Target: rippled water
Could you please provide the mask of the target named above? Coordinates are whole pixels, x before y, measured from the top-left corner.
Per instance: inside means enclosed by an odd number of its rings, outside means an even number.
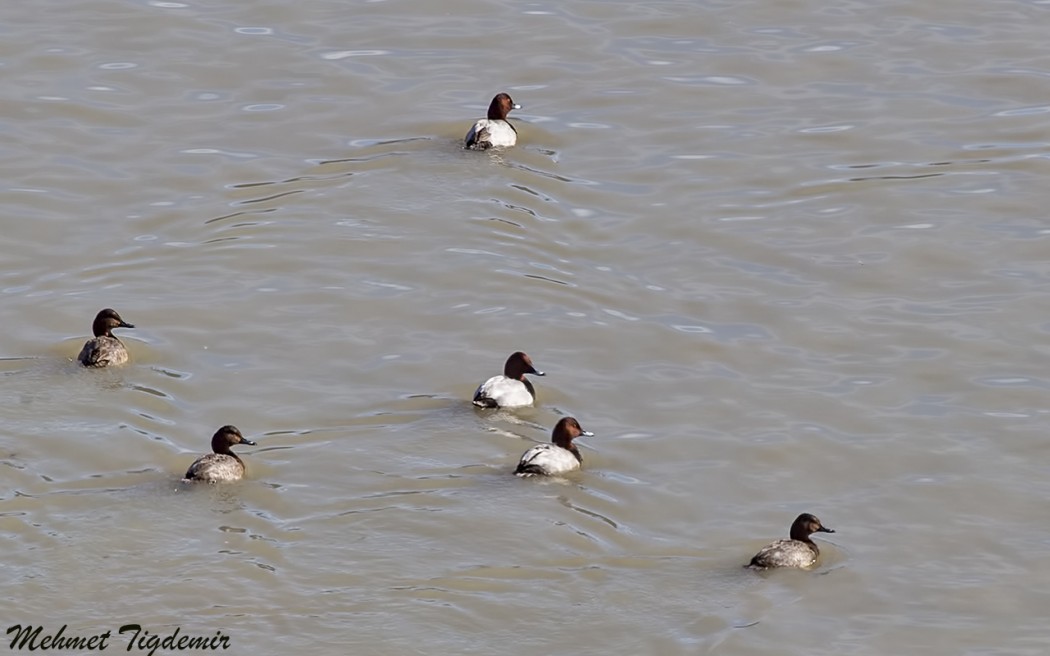
[[[1048,227],[1042,208],[1047,160],[1048,7],[1045,2],[843,3],[400,2],[206,3],[44,0],[0,6],[5,85],[2,296],[8,317],[0,357],[0,461],[8,484],[0,498],[7,622],[84,635],[113,631],[112,652],[127,648],[119,627],[134,622],[153,634],[228,635],[232,654],[310,649],[318,654],[535,653],[1047,654],[1046,467]],[[509,475],[518,456],[570,413],[597,436],[582,439],[585,470],[563,481],[521,481]],[[838,532],[820,536],[822,563],[814,572],[751,573],[740,566],[805,510]],[[538,408],[487,414],[468,404],[473,388],[520,348],[540,367]],[[229,487],[184,487],[177,479],[223,423],[233,423],[260,446],[242,448],[249,480]],[[120,370],[86,371],[72,364],[97,310],[110,305],[138,328],[120,331],[134,361]],[[462,152],[459,140],[498,90],[514,95],[521,146],[502,153]]]

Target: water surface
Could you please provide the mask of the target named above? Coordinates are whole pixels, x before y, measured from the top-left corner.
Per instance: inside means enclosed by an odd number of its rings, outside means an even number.
[[[7,418],[0,443],[7,621],[90,636],[132,622],[155,634],[230,635],[232,653],[310,650],[320,654],[536,653],[1040,654],[1050,650],[1046,512],[1047,318],[1046,128],[1050,14],[1040,2],[563,2],[144,2],[43,0],[0,7],[5,92],[3,218],[5,337],[0,348],[0,398]],[[564,481],[521,481],[510,475],[518,456],[569,414],[597,435],[582,440],[585,470]],[[833,528],[816,571],[755,574],[740,566],[805,510]],[[473,388],[520,348],[543,370],[536,409],[479,413],[468,404]],[[177,481],[220,424],[233,423],[260,446],[242,448],[249,480],[227,487],[185,487]],[[118,370],[86,371],[72,364],[100,308],[113,307],[138,328],[120,331],[134,362]],[[514,96],[521,146],[502,153],[462,152],[459,140],[498,90]]]

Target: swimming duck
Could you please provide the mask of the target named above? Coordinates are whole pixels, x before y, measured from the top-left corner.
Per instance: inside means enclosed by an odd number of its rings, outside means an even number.
[[[544,376],[544,372],[535,369],[529,356],[523,352],[518,351],[510,355],[505,363],[503,375],[494,376],[479,385],[473,397],[473,405],[486,408],[531,406],[535,400],[535,391],[531,382],[525,378],[525,374]]]
[[[516,130],[506,118],[512,109],[521,109],[520,105],[514,103],[510,96],[506,93],[499,93],[492,100],[488,109],[487,118],[477,120],[466,135],[464,145],[468,149],[483,150],[493,147],[510,147],[516,144],[517,134]]]
[[[804,568],[812,566],[816,561],[819,555],[819,548],[809,537],[814,532],[834,533],[834,530],[824,527],[818,518],[808,513],[802,513],[794,521],[790,530],[790,539],[781,539],[761,549],[751,560],[748,567],[759,568],[791,567]]]
[[[592,432],[584,431],[576,419],[571,416],[560,419],[552,431],[552,444],[541,444],[531,448],[523,454],[514,473],[522,477],[541,475],[552,476],[571,472],[580,469],[582,462],[582,455],[572,441],[578,436],[593,436]]]
[[[213,452],[197,458],[189,467],[184,478],[191,481],[200,481],[212,483],[237,481],[243,478],[246,467],[240,457],[233,453],[230,447],[239,444],[255,446],[256,442],[244,438],[239,430],[230,424],[220,428],[212,437],[211,444]]]
[[[94,338],[86,342],[77,358],[80,363],[87,367],[103,367],[111,365],[119,365],[128,361],[129,355],[123,343],[110,332],[115,328],[134,328],[134,325],[125,322],[115,310],[107,308],[102,310],[96,315],[92,326]]]

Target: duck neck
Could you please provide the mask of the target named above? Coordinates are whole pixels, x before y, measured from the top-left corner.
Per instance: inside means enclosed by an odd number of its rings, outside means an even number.
[[[559,436],[553,439],[553,443],[557,446],[568,451],[582,464],[583,458],[577,446],[573,442],[573,438],[567,438],[563,436]]]
[[[574,455],[578,462],[581,464],[583,460],[582,455],[578,449],[574,444],[570,444],[567,450]]]
[[[805,544],[815,553],[819,553],[819,549],[817,545],[811,538],[810,534],[804,533],[798,534],[792,534],[791,539]]]
[[[802,532],[793,532],[790,537],[793,540],[813,545],[816,544],[811,540],[810,534]]]
[[[211,445],[215,454],[226,455],[232,457],[239,462],[244,463],[237,454],[233,452],[230,445],[224,442]]]

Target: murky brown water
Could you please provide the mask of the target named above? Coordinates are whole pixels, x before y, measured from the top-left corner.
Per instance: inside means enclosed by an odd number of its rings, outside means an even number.
[[[229,635],[232,653],[405,654],[453,653],[1044,654],[1050,651],[1046,508],[1050,267],[1045,220],[1050,13],[1045,2],[840,3],[392,2],[219,3],[45,0],[3,3],[3,301],[6,313],[0,377],[4,620],[82,635],[113,631],[110,653],[127,648],[119,626],[135,622],[154,634]],[[509,474],[518,456],[568,413],[598,435],[583,441],[586,470],[564,482],[519,481]],[[834,528],[817,571],[756,574],[739,567],[806,509]],[[549,375],[537,380],[539,407],[514,413],[480,414],[467,402],[475,386],[521,348]],[[223,423],[235,423],[260,446],[243,449],[250,479],[231,487],[184,489],[176,480]],[[122,331],[134,363],[117,371],[85,371],[72,365],[96,311],[109,305],[139,327]],[[458,140],[499,89],[514,95],[522,146],[502,154],[463,153]]]

